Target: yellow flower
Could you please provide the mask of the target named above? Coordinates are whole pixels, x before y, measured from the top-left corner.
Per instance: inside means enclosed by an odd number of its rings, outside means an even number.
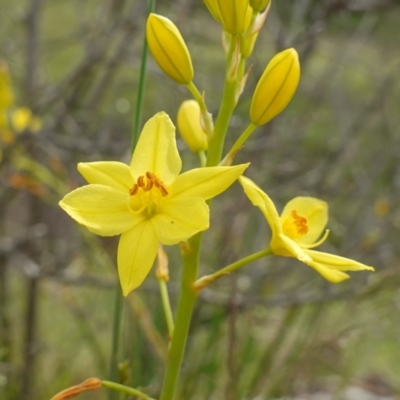
[[[90,184],[74,190],[61,200],[60,205],[71,217],[94,233],[103,236],[121,235],[118,248],[118,271],[123,293],[126,295],[141,284],[149,272],[156,256],[159,242],[166,245],[174,245],[209,227],[209,210],[205,200],[212,198],[227,189],[243,172],[247,168],[248,164],[231,167],[215,167],[194,169],[179,175],[181,168],[181,160],[176,146],[175,129],[169,117],[163,112],[157,114],[147,122],[142,132],[132,158],[130,166],[119,162],[95,162],[78,164],[78,170]]]
[[[338,283],[349,278],[349,275],[342,271],[374,270],[373,268],[349,259],[327,253],[311,250],[324,242],[328,235],[328,231],[320,238],[326,226],[328,219],[328,206],[326,202],[310,197],[297,197],[287,203],[280,217],[272,200],[253,182],[247,178],[241,176],[239,180],[252,204],[260,208],[271,228],[272,234],[270,248],[274,254],[283,256],[296,258],[314,269],[330,282]]]
[[[250,109],[250,118],[253,123],[257,125],[263,125],[279,114],[288,104],[292,98],[297,88],[300,77],[300,66],[297,53],[295,49],[291,48],[276,54],[267,66],[258,83],[254,92]]]
[[[151,13],[148,18],[146,28],[146,36],[150,51],[158,65],[164,72],[168,76],[179,84],[188,85],[193,79],[194,73],[190,54],[184,41],[177,27],[168,19],[159,15]]]
[[[32,111],[28,108],[24,107],[20,107],[15,110],[11,115],[11,123],[14,130],[18,133],[23,132],[26,128],[33,132],[36,132],[41,129],[42,123],[39,118],[33,116]]]
[[[202,150],[205,151],[208,147],[207,137],[201,125],[201,111],[198,102],[194,100],[188,100],[183,102],[178,111],[177,121],[178,129],[184,141],[193,153],[197,153]]]

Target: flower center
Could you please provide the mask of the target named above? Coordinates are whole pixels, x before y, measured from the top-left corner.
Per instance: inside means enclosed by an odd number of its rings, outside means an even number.
[[[299,215],[296,210],[292,210],[290,215],[286,216],[282,224],[283,231],[285,235],[293,239],[300,236],[308,233],[308,226],[306,218]]]
[[[129,209],[135,214],[145,213],[146,217],[151,218],[157,213],[157,209],[162,199],[168,195],[168,191],[164,183],[153,173],[148,171],[144,176],[140,176],[129,191],[130,196]]]
[[[159,191],[163,197],[167,196],[168,192],[163,182],[153,173],[148,171],[144,176],[140,176],[137,181],[129,191],[130,195],[136,195],[141,188],[145,192],[149,192],[153,187],[159,190]]]

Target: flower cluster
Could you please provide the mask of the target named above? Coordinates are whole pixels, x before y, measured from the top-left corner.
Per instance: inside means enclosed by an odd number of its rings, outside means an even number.
[[[223,192],[238,178],[249,200],[261,210],[270,226],[272,233],[268,251],[278,256],[293,257],[313,268],[330,282],[340,282],[350,277],[342,271],[373,270],[373,268],[346,258],[312,250],[326,240],[329,231],[324,232],[328,219],[328,206],[324,201],[309,197],[297,197],[288,203],[280,216],[270,198],[251,180],[241,176],[249,164],[231,166],[237,153],[256,128],[269,122],[284,110],[294,96],[300,80],[300,66],[298,54],[292,47],[275,55],[266,67],[255,88],[249,111],[249,125],[222,161],[224,142],[230,117],[247,81],[249,71],[245,71],[246,61],[253,51],[259,32],[267,17],[271,4],[270,0],[204,0],[206,6],[215,20],[221,24],[227,60],[225,88],[220,111],[215,125],[205,101],[205,95],[200,93],[193,82],[195,74],[189,50],[180,32],[171,20],[156,14],[149,14],[146,26],[146,36],[150,51],[163,72],[177,83],[187,87],[195,99],[183,102],[177,116],[178,130],[191,152],[199,154],[202,167],[181,174],[181,160],[177,150],[174,125],[165,113],[159,113],[149,120],[143,130],[129,166],[118,162],[79,163],[78,169],[89,184],[73,191],[65,196],[60,205],[70,216],[94,233],[104,236],[121,235],[118,250],[118,272],[124,296],[141,284],[149,272],[157,254],[159,244],[175,245],[209,228],[209,210],[206,201]]]

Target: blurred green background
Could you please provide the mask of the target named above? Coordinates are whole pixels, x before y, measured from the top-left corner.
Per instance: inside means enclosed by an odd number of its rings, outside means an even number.
[[[320,197],[330,203],[329,238],[321,249],[375,266],[376,273],[355,273],[350,280],[337,286],[327,282],[309,268],[293,259],[272,258],[255,263],[203,290],[198,301],[192,325],[178,399],[196,400],[277,399],[393,399],[400,395],[400,244],[400,81],[400,8],[397,0],[275,0],[249,63],[254,67],[231,124],[226,144],[232,144],[249,122],[248,113],[252,92],[269,59],[278,51],[293,46],[299,51],[302,68],[301,86],[287,109],[270,123],[258,129],[236,158],[236,162],[252,162],[247,173],[275,200],[279,211],[289,199],[302,194]],[[75,168],[78,161],[115,160],[128,161],[147,2],[140,0],[12,0],[0,0],[0,59],[8,64],[18,105],[31,108],[44,124],[38,133],[23,132],[11,143],[1,143],[0,230],[0,400],[42,400],[91,376],[108,378],[116,281],[115,258],[117,238],[96,237],[67,217],[56,204],[65,193],[84,183]],[[120,352],[120,381],[157,396],[162,381],[168,339],[154,271],[144,285],[129,296],[124,306]],[[252,207],[237,183],[213,202],[211,230],[205,234],[201,273],[209,273],[266,246],[270,231],[258,210]],[[220,26],[213,20],[200,0],[157,1],[156,11],[177,23],[193,58],[196,86],[205,91],[209,109],[216,116],[222,91],[224,64]],[[190,97],[187,90],[167,78],[149,56],[143,121],[164,109],[175,122],[179,104]],[[180,264],[178,248],[166,248],[170,259],[172,305],[176,305]],[[198,160],[178,141],[185,170],[197,166]],[[82,395],[81,399],[108,399],[106,390]]]

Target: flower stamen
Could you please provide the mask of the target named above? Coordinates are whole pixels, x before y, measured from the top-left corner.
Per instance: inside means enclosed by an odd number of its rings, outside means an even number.
[[[292,217],[294,221],[293,221],[297,228],[297,233],[303,235],[307,234],[308,230],[307,219],[299,215],[298,214],[296,210],[292,210],[291,213]]]
[[[163,197],[168,196],[168,191],[164,184],[162,180],[157,177],[154,173],[148,171],[145,175],[138,177],[137,181],[129,191],[130,195],[134,195],[138,193],[139,188],[146,192],[150,191],[155,186],[160,192]]]

